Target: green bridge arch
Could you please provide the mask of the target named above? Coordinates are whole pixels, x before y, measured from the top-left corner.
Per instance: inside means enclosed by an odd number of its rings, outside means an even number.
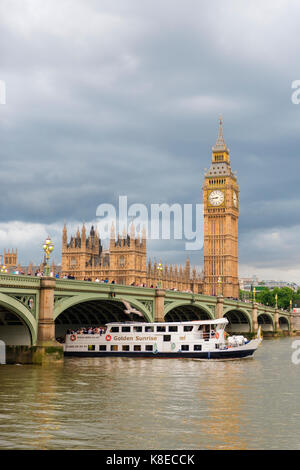
[[[224,307],[223,313],[223,317],[224,317],[231,312],[240,312],[244,314],[248,321],[250,327],[250,331],[252,331],[253,327],[252,316],[247,309],[244,308],[239,305],[235,306],[232,305]]]
[[[180,307],[189,306],[194,306],[203,311],[207,314],[210,319],[214,319],[215,317],[213,313],[204,305],[198,301],[179,300],[170,303],[165,306],[164,311],[164,318],[170,312],[176,308]]]
[[[279,319],[278,317],[279,325],[281,324],[279,323],[283,324],[280,321],[280,319],[284,319],[288,326],[288,330],[290,330],[291,326],[290,324],[290,320],[286,315],[280,314],[279,315]]]
[[[53,319],[56,320],[59,315],[67,310],[68,308],[88,302],[93,301],[109,301],[121,302],[124,300],[137,309],[143,314],[147,322],[153,322],[153,316],[149,310],[139,301],[130,297],[125,295],[112,297],[108,297],[104,292],[103,294],[99,293],[100,294],[83,294],[77,295],[70,297],[65,300],[61,300],[55,308],[54,311],[54,315]]]
[[[272,325],[272,329],[274,332],[275,328],[275,325],[274,316],[272,316],[269,312],[261,311],[263,312],[258,312],[257,316],[258,322],[258,324],[262,326],[262,331],[263,329],[263,325],[269,324],[267,323],[261,322],[260,324],[259,319],[261,317],[263,318],[264,316],[268,318],[270,321],[269,325],[270,324]]]
[[[28,328],[30,333],[31,340],[31,344],[35,344],[37,340],[37,321],[29,310],[20,302],[14,298],[6,294],[0,292],[0,304],[4,307],[9,311],[13,312],[16,316],[20,318]]]

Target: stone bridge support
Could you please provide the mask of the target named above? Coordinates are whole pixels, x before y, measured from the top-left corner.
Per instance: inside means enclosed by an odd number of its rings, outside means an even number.
[[[54,311],[54,303],[55,279],[50,277],[41,278],[40,289],[40,302],[39,315],[38,328],[37,345],[42,346],[53,344],[55,341],[55,334]]]
[[[293,311],[291,319],[291,330],[299,333],[300,331],[300,313],[294,313]]]
[[[164,302],[166,293],[165,290],[161,289],[156,289],[155,294],[155,317],[154,321],[157,322],[163,322],[165,321],[164,314]]]
[[[257,316],[258,318],[257,312],[258,314],[258,308],[257,303],[253,302],[252,307],[252,327],[253,333],[257,333],[258,329],[258,321]]]
[[[39,364],[46,364],[63,363],[63,346],[56,341],[55,336],[54,307],[54,294],[56,283],[55,279],[51,277],[41,278],[40,287],[40,300],[38,325],[37,344],[33,349],[29,358],[28,361]],[[26,360],[26,355],[29,351],[24,351],[22,355]]]
[[[279,326],[279,314],[278,309],[275,309],[274,318],[274,326],[275,332],[279,331],[280,327]]]
[[[224,298],[223,296],[219,296],[217,297],[216,314],[216,318],[221,318],[223,317],[224,303]]]

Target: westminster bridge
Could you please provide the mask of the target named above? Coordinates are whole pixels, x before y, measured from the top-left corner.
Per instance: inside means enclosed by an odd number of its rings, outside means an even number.
[[[294,315],[288,312],[261,305],[254,302],[248,303],[220,297],[214,297],[192,293],[158,289],[62,279],[55,279],[51,277],[35,277],[31,276],[0,274],[0,339],[8,345],[25,345],[29,346],[49,344],[59,337],[64,335],[67,329],[90,325],[97,326],[113,321],[181,321],[220,318],[224,316],[229,320],[227,331],[234,333],[255,333],[260,325],[263,331],[271,334],[282,330],[290,333],[294,328]]]

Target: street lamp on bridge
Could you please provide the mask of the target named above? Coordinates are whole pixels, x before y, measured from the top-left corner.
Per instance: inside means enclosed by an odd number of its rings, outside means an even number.
[[[8,270],[6,266],[4,264],[1,268],[0,272],[3,274],[8,273]]]
[[[43,245],[43,249],[46,255],[46,263],[45,272],[45,276],[49,276],[50,274],[50,267],[49,263],[50,255],[52,252],[54,248],[54,246],[49,236],[44,243]]]
[[[161,288],[161,276],[163,268],[162,263],[159,263],[157,268],[158,272],[158,287]]]

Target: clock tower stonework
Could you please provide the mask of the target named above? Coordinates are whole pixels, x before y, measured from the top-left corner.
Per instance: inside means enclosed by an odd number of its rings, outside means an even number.
[[[204,278],[203,293],[207,295],[222,295],[225,297],[239,298],[238,268],[238,226],[239,204],[239,188],[236,177],[233,173],[231,169],[229,154],[229,150],[226,145],[223,134],[222,121],[220,117],[219,131],[216,143],[212,150],[212,162],[210,167],[205,176],[203,187],[204,219]]]

